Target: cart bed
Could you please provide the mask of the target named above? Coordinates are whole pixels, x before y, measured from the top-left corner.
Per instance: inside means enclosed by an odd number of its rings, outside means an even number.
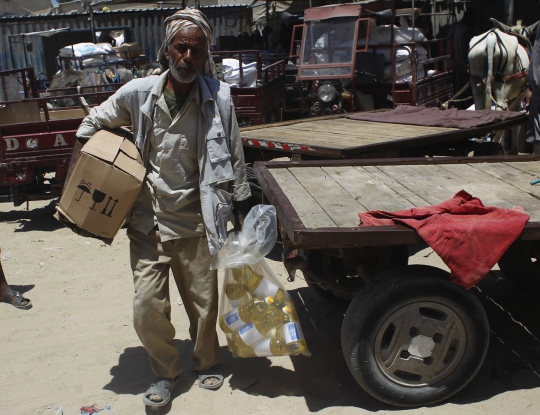
[[[469,138],[480,137],[494,130],[507,129],[526,122],[526,115],[509,120],[496,122],[485,126],[465,129],[421,126],[353,120],[347,119],[345,115],[312,118],[260,126],[242,128],[241,133],[242,141],[245,148],[261,148],[321,157],[344,158],[371,157],[375,154],[382,156],[399,156],[399,149],[404,148],[422,146],[431,144],[461,140]]]
[[[522,239],[540,239],[540,186],[530,185],[531,181],[540,177],[540,156],[513,156],[512,157],[444,158],[358,160],[342,160],[256,163],[255,172],[267,199],[277,207],[279,220],[293,244],[304,247],[333,247],[412,244],[421,242],[414,230],[401,226],[359,227],[358,213],[373,210],[393,211],[437,204],[452,197],[462,189],[481,199],[484,204],[510,209],[520,205],[531,218],[522,235]]]

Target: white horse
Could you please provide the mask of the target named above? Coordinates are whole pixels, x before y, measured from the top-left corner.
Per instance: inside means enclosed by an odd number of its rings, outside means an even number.
[[[489,109],[494,105],[496,110],[517,110],[527,86],[527,79],[529,64],[529,58],[527,49],[523,44],[527,42],[527,38],[535,32],[540,21],[526,28],[519,26],[511,28],[491,18],[496,27],[481,35],[474,37],[469,44],[470,48],[468,55],[472,90],[474,98],[475,109]],[[518,145],[518,140],[512,140],[511,153],[517,153]],[[515,137],[520,136],[519,131],[515,130]],[[521,43],[518,38],[524,39]]]

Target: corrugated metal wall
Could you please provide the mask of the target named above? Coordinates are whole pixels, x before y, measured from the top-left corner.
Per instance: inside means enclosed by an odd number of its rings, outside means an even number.
[[[32,42],[32,51],[26,53],[25,59],[24,43],[12,43],[14,62],[12,62],[9,45],[8,35],[27,33],[69,27],[73,29],[90,28],[89,14],[75,14],[77,15],[47,16],[42,16],[27,18],[0,18],[0,70],[27,67],[25,60],[28,59],[28,65],[34,68],[36,75],[45,71],[45,57],[41,46],[41,40],[39,36],[26,37],[26,42]],[[122,11],[116,11],[94,14],[95,27],[126,26],[131,27],[132,40],[139,43],[140,47],[148,50],[148,56],[154,61],[164,37],[163,19],[175,12],[176,8],[155,9]],[[217,36],[231,35],[235,36],[244,31],[251,32],[252,17],[251,9],[245,6],[202,7],[201,8],[214,27],[214,34],[213,45]]]

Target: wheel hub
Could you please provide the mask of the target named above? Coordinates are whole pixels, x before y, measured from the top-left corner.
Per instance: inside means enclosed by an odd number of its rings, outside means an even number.
[[[398,384],[410,387],[419,387],[434,384],[449,375],[460,361],[464,353],[466,345],[466,333],[464,325],[460,318],[449,306],[433,301],[410,303],[393,310],[385,315],[375,337],[374,356],[377,364],[382,373],[392,381]]]

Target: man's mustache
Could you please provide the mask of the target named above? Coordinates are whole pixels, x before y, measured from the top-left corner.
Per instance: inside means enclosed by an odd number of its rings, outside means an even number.
[[[190,64],[184,63],[179,65],[175,68],[178,70],[188,70],[193,71],[194,69],[194,68],[193,64]]]

